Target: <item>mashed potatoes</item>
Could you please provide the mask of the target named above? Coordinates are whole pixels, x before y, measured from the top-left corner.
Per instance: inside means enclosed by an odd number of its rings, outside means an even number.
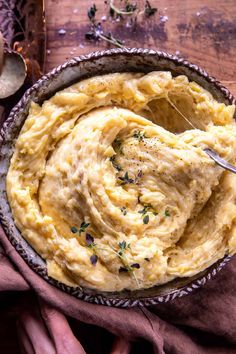
[[[41,106],[32,101],[29,113],[17,141],[7,177],[7,192],[15,222],[25,238],[46,261],[49,275],[69,285],[78,285],[106,291],[146,288],[167,282],[177,277],[188,277],[200,272],[225,255],[236,253],[236,176],[218,167],[202,149],[208,147],[213,149],[229,162],[234,163],[236,156],[236,126],[233,119],[234,107],[219,103],[204,89],[184,76],[172,77],[171,72],[153,72],[148,74],[118,73],[95,77],[77,83],[57,93]]]

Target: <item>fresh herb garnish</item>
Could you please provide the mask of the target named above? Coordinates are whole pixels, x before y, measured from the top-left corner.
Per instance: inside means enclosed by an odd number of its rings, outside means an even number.
[[[149,1],[147,0],[146,0],[145,5],[145,9],[144,11],[146,16],[149,17],[153,15],[157,12],[157,8],[152,7]]]
[[[118,171],[122,171],[122,168],[115,160],[116,155],[112,155],[114,156],[110,157],[110,160],[114,168]]]
[[[145,132],[137,131],[135,131],[133,135],[134,138],[138,139],[139,143],[140,142],[144,140],[145,137],[146,139]]]
[[[146,224],[150,223],[149,222],[149,215],[145,215],[143,219],[143,223]]]
[[[166,217],[169,217],[170,216],[170,212],[167,208],[164,213]]]
[[[134,179],[130,178],[129,177],[128,172],[125,172],[124,176],[122,177],[118,177],[118,179],[122,181],[121,185],[130,184],[134,183]]]
[[[119,247],[118,251],[116,250],[111,246],[113,252],[118,256],[122,263],[122,265],[119,269],[119,271],[120,273],[125,272],[129,272],[134,278],[138,286],[140,285],[134,271],[134,269],[139,269],[140,267],[141,266],[137,263],[133,263],[130,265],[128,261],[126,256],[126,252],[128,249],[131,250],[131,248],[130,244],[125,241],[123,241],[118,243],[118,247]]]
[[[121,207],[120,209],[122,213],[124,216],[127,215],[127,211],[126,207]]]

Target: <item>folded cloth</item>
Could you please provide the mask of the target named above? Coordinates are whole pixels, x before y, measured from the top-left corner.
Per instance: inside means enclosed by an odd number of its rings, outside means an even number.
[[[8,346],[4,337],[13,344],[17,333],[20,340],[15,348],[21,348],[22,353],[37,353],[80,354],[85,353],[108,354],[153,354],[202,354],[206,353],[219,354],[236,354],[236,256],[231,260],[217,276],[203,287],[186,296],[166,304],[162,304],[146,308],[121,309],[87,303],[71,296],[50,285],[34,272],[28,266],[10,243],[2,229],[0,229],[0,242],[2,246],[0,250],[0,295],[3,294],[0,308],[1,312],[0,340],[0,353],[17,353],[11,350],[12,346]],[[3,322],[9,311],[13,322]],[[14,300],[10,299],[12,305],[7,304],[13,291],[15,295]],[[17,323],[12,325],[16,319]]]

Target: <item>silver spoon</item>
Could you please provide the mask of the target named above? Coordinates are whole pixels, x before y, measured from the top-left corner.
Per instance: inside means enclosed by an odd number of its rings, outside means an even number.
[[[208,155],[211,159],[213,159],[216,164],[225,169],[234,173],[236,173],[236,167],[232,165],[223,159],[214,151],[209,148],[205,148],[204,150]],[[167,98],[168,101],[171,105],[179,114],[192,128],[197,129],[191,121],[185,117],[183,113]]]
[[[210,158],[214,160],[214,162],[223,168],[230,171],[234,173],[236,173],[236,167],[232,165],[223,159],[214,151],[209,148],[205,148],[204,150],[208,155]]]

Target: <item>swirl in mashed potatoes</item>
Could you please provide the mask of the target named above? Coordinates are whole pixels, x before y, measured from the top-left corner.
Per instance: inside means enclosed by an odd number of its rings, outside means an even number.
[[[165,283],[177,277],[188,277],[197,274],[227,254],[234,254],[236,249],[236,176],[218,167],[207,155],[203,149],[209,146],[229,162],[234,163],[236,158],[236,125],[233,118],[235,107],[219,103],[205,90],[194,82],[189,82],[185,76],[172,77],[171,72],[152,72],[148,74],[134,73],[117,73],[86,79],[58,92],[41,106],[31,101],[29,114],[17,140],[7,177],[7,193],[15,222],[24,237],[46,261],[49,275],[69,285],[77,285],[105,291],[119,291],[126,289],[146,288]]]

